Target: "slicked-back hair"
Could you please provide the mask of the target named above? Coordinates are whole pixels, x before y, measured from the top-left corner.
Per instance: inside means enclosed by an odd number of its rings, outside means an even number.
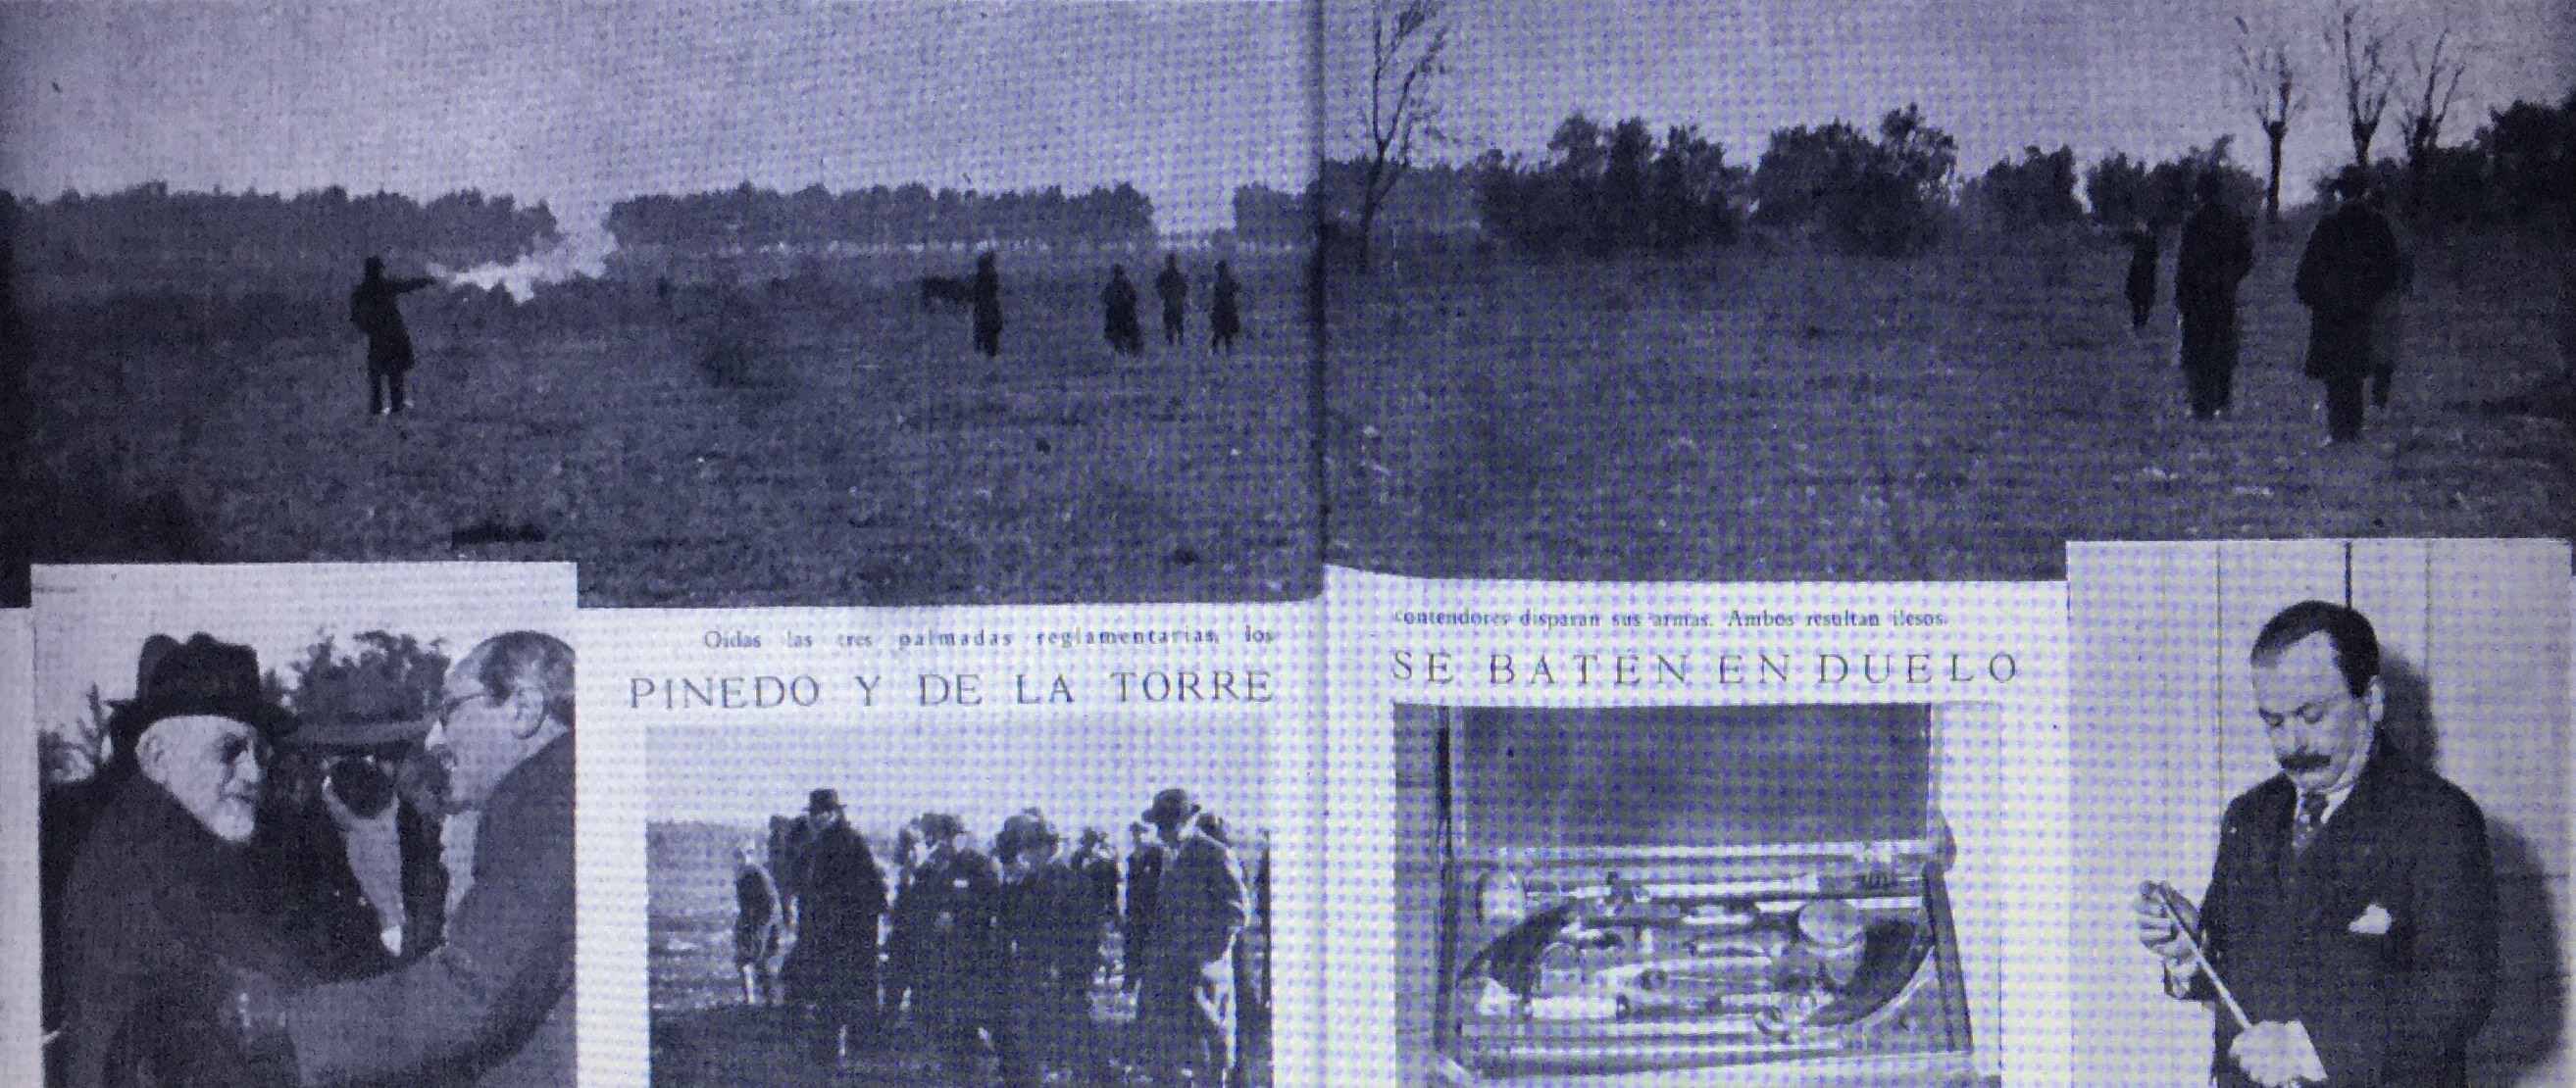
[[[574,726],[574,652],[566,643],[550,635],[528,631],[514,631],[490,638],[476,650],[484,656],[476,677],[493,699],[505,701],[515,697],[522,685],[532,684],[541,690],[545,712],[569,730]]]
[[[2289,648],[2305,638],[2321,633],[2326,636],[2349,692],[2356,697],[2364,695],[2380,670],[2380,647],[2373,628],[2367,618],[2353,609],[2323,601],[2306,600],[2284,609],[2265,624],[2256,637],[2250,656],[2253,663],[2263,667],[2275,663]]]

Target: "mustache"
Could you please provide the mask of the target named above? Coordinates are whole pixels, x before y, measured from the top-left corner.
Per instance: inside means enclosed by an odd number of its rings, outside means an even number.
[[[2302,773],[2326,769],[2331,763],[2331,757],[2323,753],[2309,752],[2299,752],[2277,758],[2278,764],[2286,771],[2294,773]]]

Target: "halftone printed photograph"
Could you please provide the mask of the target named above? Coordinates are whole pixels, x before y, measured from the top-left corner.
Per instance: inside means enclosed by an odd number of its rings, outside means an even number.
[[[2576,16],[2559,0],[2162,0],[1921,2],[1324,0],[1321,215],[1328,298],[1330,564],[1423,577],[1694,581],[2057,579],[2066,539],[2571,535],[2576,318],[2567,169],[2576,117]]]
[[[44,1084],[56,1088],[182,1085],[468,1084],[496,1088],[572,1085],[576,1072],[575,676],[573,570],[560,564],[41,567],[35,571],[36,883],[40,892]]]
[[[879,1085],[1268,1086],[1271,1082],[1273,851],[1266,723],[1258,718],[1112,711],[1080,715],[918,718],[825,725],[656,724],[647,732],[653,796],[647,851],[653,1084],[659,1087]]]
[[[2264,1085],[2556,1085],[2568,1083],[2570,552],[2562,541],[2375,540],[2070,545],[2073,675],[2071,814],[2075,889],[2069,944],[2076,1083]]]
[[[28,563],[438,559],[578,561],[586,606],[832,605],[1289,600],[1317,591],[1308,223],[1296,202],[1314,174],[1310,8],[1294,3],[884,0],[858,3],[156,4],[0,3],[0,429],[10,468],[0,503],[0,602],[24,603]]]
[[[1397,1050],[1404,1085],[1982,1085],[1976,1048],[1994,1049],[1991,994],[2000,986],[1991,903],[1955,904],[1946,879],[1962,850],[1940,805],[1944,734],[1974,735],[1963,723],[1993,720],[1995,707],[1882,703],[1638,708],[1396,707]],[[1964,962],[1958,907],[1971,926]]]

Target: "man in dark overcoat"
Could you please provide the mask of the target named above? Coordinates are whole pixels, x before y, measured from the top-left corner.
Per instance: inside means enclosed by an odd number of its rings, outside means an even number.
[[[2464,1088],[2468,1046],[2488,1016],[2496,988],[2497,925],[2494,875],[2483,813],[2465,793],[2386,742],[2379,728],[2386,706],[2378,643],[2367,618],[2344,606],[2308,600],[2277,613],[2258,634],[2251,652],[2257,709],[2282,772],[2234,799],[2223,816],[2215,868],[2202,906],[2143,890],[2137,906],[2139,939],[2163,959],[2167,993],[2181,999],[2216,1002],[2222,980],[2253,1024],[2241,1029],[2230,1012],[2217,1013],[2212,1072],[2220,1088],[2284,1085],[2297,1078],[2335,1088]],[[2196,932],[2216,979],[2200,967],[2184,930]]]
[[[2155,228],[2147,224],[2139,223],[2122,230],[2119,238],[2132,251],[2124,282],[2124,293],[2130,307],[2133,329],[2143,329],[2148,322],[2156,295],[2160,244]]]
[[[1138,293],[1121,265],[1113,265],[1111,276],[1101,295],[1104,312],[1104,335],[1114,353],[1134,355],[1140,353],[1142,348],[1140,319],[1137,311],[1139,300]]]
[[[1242,330],[1240,307],[1241,284],[1232,276],[1228,262],[1218,261],[1212,291],[1211,324],[1212,348],[1221,353],[1231,353]]]
[[[929,813],[921,818],[925,857],[906,895],[915,901],[905,907],[922,928],[912,995],[922,1024],[932,1038],[951,1080],[966,1080],[974,1076],[988,1035],[1005,1071],[1020,1069],[1021,1052],[1003,1008],[1003,973],[1007,957],[999,922],[1003,899],[999,872],[990,858],[967,843],[963,821],[951,814]]]
[[[885,880],[864,840],[849,824],[836,791],[818,788],[810,794],[807,817],[815,830],[803,857],[802,910],[796,941],[780,971],[788,998],[806,1029],[807,1054],[817,1062],[839,1064],[857,1052],[875,1049],[882,1041],[878,988],[879,964],[878,928],[888,902]]]
[[[1140,821],[1130,826],[1131,847],[1125,870],[1125,897],[1121,936],[1122,986],[1132,992],[1142,979],[1150,954],[1155,890],[1165,859],[1165,852],[1154,836],[1151,826]]]
[[[1003,317],[996,254],[989,249],[979,254],[971,283],[972,323],[975,348],[989,358],[998,358]]]
[[[1188,290],[1187,277],[1177,265],[1177,254],[1167,254],[1166,266],[1155,277],[1153,285],[1161,301],[1163,326],[1167,347],[1180,345],[1184,339],[1186,304]]]
[[[365,260],[362,280],[350,296],[350,320],[367,336],[367,362],[370,386],[370,415],[387,415],[403,411],[409,406],[404,386],[407,374],[414,364],[414,350],[397,303],[398,295],[435,285],[433,278],[392,278],[385,275],[383,258],[371,256]]]
[[[2185,379],[2189,408],[2194,418],[2207,419],[2227,414],[2232,406],[2232,382],[2239,355],[2237,313],[2239,284],[2249,273],[2255,258],[2249,221],[2227,202],[2222,175],[2209,170],[2197,182],[2197,205],[2184,224],[2177,257],[2174,298],[2181,325],[2180,363]]]
[[[2374,317],[2383,299],[2397,289],[2403,272],[2395,234],[2385,217],[2366,202],[2367,178],[2357,168],[2347,168],[2332,187],[2339,204],[2313,230],[2295,277],[2296,297],[2311,311],[2312,323],[2304,373],[2325,384],[2330,444],[2356,442],[2363,427],[2365,384],[2372,370]]]
[[[61,991],[62,1030],[48,1051],[48,1083],[59,1088],[252,1088],[293,1083],[293,1069],[244,1039],[233,1016],[235,991],[244,972],[304,982],[315,977],[295,945],[277,930],[268,898],[245,862],[257,828],[270,745],[295,730],[295,719],[263,694],[254,651],[200,634],[164,653],[135,700],[121,708],[110,725],[113,750],[101,773],[106,799],[70,864],[52,938],[58,974],[46,981]]]
[[[1165,1086],[1222,1084],[1231,1076],[1235,1056],[1233,947],[1247,919],[1246,889],[1229,847],[1202,829],[1199,807],[1183,789],[1162,790],[1141,817],[1157,828],[1169,856],[1158,878],[1153,904],[1153,938],[1145,975],[1139,986],[1137,1030],[1143,1034],[1155,1083]]]
[[[1025,1044],[1018,1067],[1004,1069],[1005,1083],[1034,1086],[1051,1068],[1097,1085],[1111,1080],[1106,1053],[1089,1011],[1096,966],[1100,928],[1095,885],[1061,854],[1061,838],[1044,816],[1032,810],[1008,821],[996,851],[1006,857],[1001,925],[1010,949],[1009,992],[1017,1038]]]

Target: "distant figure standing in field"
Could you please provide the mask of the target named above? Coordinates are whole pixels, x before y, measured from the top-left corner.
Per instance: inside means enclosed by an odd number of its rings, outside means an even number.
[[[1212,349],[1230,354],[1241,329],[1239,306],[1240,285],[1231,275],[1228,262],[1218,261],[1216,268],[1211,315]]]
[[[404,381],[416,358],[397,304],[398,295],[434,285],[434,278],[396,279],[385,276],[383,258],[372,256],[365,259],[363,281],[351,292],[349,317],[368,339],[367,361],[370,386],[370,415],[390,415],[408,407]]]
[[[995,254],[988,250],[979,255],[972,283],[973,331],[976,349],[990,358],[998,357],[1002,319],[999,281]]]
[[[771,965],[780,943],[780,898],[774,881],[761,861],[757,845],[747,842],[741,845],[736,875],[737,915],[734,932],[735,957],[746,1005],[759,1006],[773,1003],[775,984]]]
[[[2312,312],[2311,336],[2304,368],[2307,376],[2325,383],[2330,445],[2356,441],[2362,431],[2364,386],[2373,365],[2373,319],[2380,301],[2397,289],[2403,271],[2394,232],[2386,219],[2366,202],[2367,180],[2359,168],[2347,168],[2331,187],[2338,204],[2313,230],[2295,277],[2295,297]]]
[[[2197,206],[2184,224],[2177,257],[2174,297],[2181,324],[2180,364],[2185,377],[2190,411],[2195,418],[2206,419],[2226,415],[2232,408],[2232,380],[2239,354],[2237,311],[2239,282],[2249,274],[2254,256],[2250,224],[2226,200],[2222,175],[2212,170],[2199,177]]]
[[[1101,294],[1104,311],[1104,335],[1114,353],[1133,355],[1141,353],[1142,345],[1140,320],[1137,311],[1139,296],[1122,265],[1113,265],[1110,281]]]
[[[1176,254],[1167,254],[1166,266],[1154,279],[1154,286],[1161,301],[1163,324],[1167,347],[1180,345],[1184,339],[1186,298],[1188,290],[1186,276],[1178,266]]]
[[[2125,282],[2125,295],[2130,305],[2133,329],[2143,329],[2148,321],[2156,295],[2159,242],[2153,227],[2142,224],[2134,224],[2120,232],[2120,240],[2132,250]]]

